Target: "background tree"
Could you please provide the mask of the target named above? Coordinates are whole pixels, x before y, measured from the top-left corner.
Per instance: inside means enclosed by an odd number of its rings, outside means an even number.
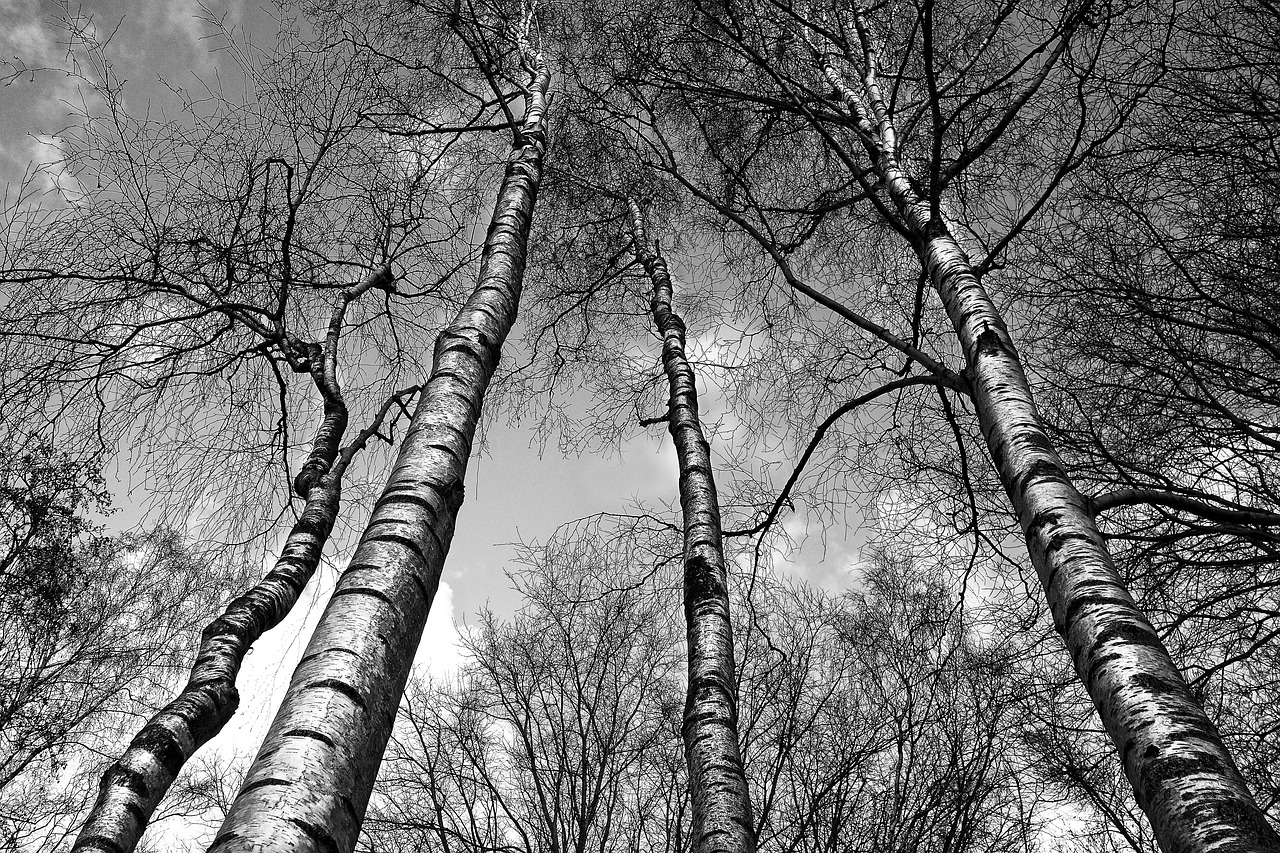
[[[682,628],[673,617],[680,586],[675,559],[650,569],[647,552],[664,541],[672,554],[680,551],[671,532],[651,527],[647,536],[613,537],[607,524],[575,526],[541,548],[529,549],[513,581],[526,601],[511,621],[487,614],[466,640],[468,655],[455,683],[419,682],[403,710],[365,830],[369,850],[687,850],[693,845],[679,719],[684,677],[679,661]],[[885,558],[867,574],[865,594],[833,598],[811,588],[784,584],[765,569],[757,578],[758,622],[737,598],[742,746],[757,812],[753,830],[761,850],[1025,850],[1036,846],[1042,821],[1050,821],[1055,804],[1036,797],[1041,788],[1025,762],[1019,705],[1005,701],[1015,687],[1007,661],[977,637],[944,589],[915,566]]]
[[[616,582],[634,571],[614,553],[566,543],[564,550],[528,551],[529,567],[513,578],[525,602],[510,621],[485,612],[466,642],[466,663],[456,683],[417,681],[407,697],[379,782],[380,797],[365,830],[370,849],[614,851],[624,849],[686,850],[688,813],[680,738],[679,627],[665,601],[644,588],[618,589]]]
[[[0,466],[0,521],[7,535],[0,558],[0,798],[0,838],[13,849],[52,850],[64,842],[93,787],[93,780],[119,737],[136,725],[137,715],[161,701],[190,653],[200,626],[220,600],[223,589],[209,569],[211,557],[193,551],[174,532],[163,530],[111,537],[103,534],[92,516],[109,508],[102,478],[95,468],[45,448],[24,454],[6,454]]]

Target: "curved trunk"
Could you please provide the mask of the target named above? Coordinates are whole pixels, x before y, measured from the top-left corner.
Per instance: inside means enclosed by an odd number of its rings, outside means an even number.
[[[121,757],[107,768],[100,782],[99,795],[72,850],[76,851],[100,850],[109,853],[133,852],[151,817],[188,759],[224,727],[238,707],[239,697],[235,682],[242,662],[252,644],[288,614],[315,571],[339,510],[340,475],[324,478],[311,489],[303,512],[292,528],[275,566],[258,584],[236,599],[202,632],[201,643],[188,682],[180,693],[145,724]]]
[[[315,630],[276,717],[211,849],[219,851],[350,853],[354,848],[375,778],[436,589],[463,496],[463,480],[484,395],[497,364],[502,343],[514,323],[521,289],[528,233],[541,172],[544,146],[542,118],[549,75],[540,67],[532,86],[523,126],[508,163],[484,247],[478,283],[470,298],[437,339],[432,369],[383,494],[376,503],[363,536]]]
[[[260,582],[234,600],[204,630],[188,682],[179,694],[144,725],[121,757],[107,768],[100,782],[98,797],[80,832],[72,851],[102,850],[111,853],[132,853],[154,812],[193,753],[221,731],[240,703],[235,679],[250,647],[267,631],[279,624],[289,613],[316,570],[338,515],[343,474],[352,456],[366,443],[371,433],[367,429],[344,452],[340,446],[348,424],[347,410],[338,381],[338,348],[347,306],[373,287],[384,286],[392,280],[391,269],[385,265],[359,283],[345,289],[330,319],[325,346],[312,345],[314,357],[309,369],[323,400],[323,417],[295,487],[305,500],[303,511],[291,529],[273,569]]]
[[[349,414],[338,383],[338,347],[347,308],[371,289],[388,287],[394,279],[390,265],[383,265],[380,269],[357,284],[343,290],[340,303],[334,307],[324,345],[313,346],[315,355],[307,366],[323,398],[323,417],[314,437],[312,449],[295,478],[294,489],[299,496],[306,498],[310,490],[330,469],[338,458],[342,439],[347,429]]]
[[[664,259],[649,247],[643,214],[637,203],[630,201],[634,253],[653,284],[652,316],[663,341],[662,361],[670,389],[667,421],[679,461],[679,488],[684,520],[684,605],[688,650],[688,683],[682,728],[692,804],[692,849],[697,853],[751,853],[755,850],[754,827],[747,784],[737,736],[737,685],[720,514],[707,441],[700,422],[694,374],[685,354],[685,323],[672,311],[672,282]]]

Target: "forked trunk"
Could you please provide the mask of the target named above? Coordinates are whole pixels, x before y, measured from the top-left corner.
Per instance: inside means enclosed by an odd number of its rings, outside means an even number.
[[[672,283],[664,258],[649,246],[643,212],[635,201],[630,202],[634,256],[643,266],[653,286],[651,307],[654,323],[663,340],[662,360],[670,390],[667,421],[679,461],[679,487],[684,527],[684,604],[688,651],[688,683],[682,728],[692,805],[692,845],[694,853],[752,853],[755,849],[754,824],[737,731],[737,685],[720,514],[708,446],[700,421],[694,373],[685,353],[685,325],[672,309]]]
[[[375,505],[368,526],[311,639],[268,734],[210,850],[220,851],[348,853],[354,849],[372,788],[438,583],[463,495],[464,476],[484,396],[517,311],[525,262],[528,233],[541,174],[545,140],[542,120],[549,77],[541,65],[530,87],[524,120],[511,154],[487,235],[476,289],[436,342],[433,366],[383,494]]]

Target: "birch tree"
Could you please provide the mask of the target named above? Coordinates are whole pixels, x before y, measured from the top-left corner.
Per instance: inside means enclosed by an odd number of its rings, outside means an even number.
[[[651,307],[654,324],[663,340],[662,361],[670,391],[666,422],[677,451],[684,530],[684,600],[688,653],[688,683],[683,729],[692,803],[692,850],[697,851],[732,851],[750,853],[755,849],[752,812],[738,739],[737,689],[732,627],[729,610],[728,573],[723,549],[721,523],[709,447],[700,423],[694,373],[685,354],[685,326],[672,307],[673,286],[663,255],[650,245],[644,212],[636,201],[628,200],[633,254],[653,284]]]
[[[878,47],[864,14],[855,10],[861,92],[851,88],[829,62],[822,70],[853,120],[891,203],[892,220],[903,229],[954,325],[966,359],[974,406],[995,466],[1021,524],[1057,627],[1072,655],[1075,666],[1119,752],[1139,800],[1166,850],[1213,850],[1227,843],[1264,848],[1280,844],[1253,800],[1213,724],[1195,700],[1176,665],[1122,583],[1085,502],[1066,473],[1041,422],[1030,387],[1002,315],[974,271],[974,265],[944,223],[937,198],[923,198],[900,165],[895,117],[881,88]],[[1063,24],[1064,43],[1077,24],[1069,18]]]
[[[382,427],[393,405],[403,405],[418,389],[411,389],[388,400],[373,423],[361,431],[350,443],[343,444],[347,426],[347,412],[338,381],[338,347],[347,306],[377,284],[389,285],[390,273],[386,267],[343,291],[334,310],[324,345],[309,347],[308,368],[324,400],[325,415],[317,429],[312,450],[294,484],[305,502],[301,515],[290,530],[273,570],[234,601],[202,631],[200,646],[186,686],[139,730],[122,756],[104,773],[98,797],[73,849],[130,853],[135,848],[150,818],[188,760],[227,724],[240,702],[235,679],[251,645],[289,613],[320,564],[322,553],[337,520],[343,475],[354,457]]]
[[[367,527],[311,639],[275,719],[210,850],[354,850],[376,773],[438,583],[463,495],[463,479],[486,390],[517,312],[530,225],[546,146],[544,120],[550,75],[540,57],[521,41],[521,59],[530,76],[522,91],[525,112],[519,124],[486,238],[476,290],[436,340],[433,364],[384,492],[375,505]]]
[[[1258,802],[1274,815],[1277,792],[1267,671],[1273,667],[1275,534],[1272,439],[1275,329],[1267,317],[1275,267],[1274,215],[1262,201],[1276,192],[1274,37],[1276,9],[1244,1],[1225,10],[1191,9],[1180,19],[1158,95],[1139,111],[1112,155],[1092,163],[1064,200],[1074,215],[1059,229],[1034,235],[1043,261],[1018,263],[1026,275],[1023,291],[1048,305],[1042,377],[1046,407],[1069,413],[1054,422],[1054,435],[1090,492],[1092,508],[1127,581],[1185,674],[1192,691],[1216,720]],[[1088,738],[1045,763],[1059,768],[1106,841],[1148,850],[1148,832],[1125,805],[1124,783],[1098,765],[1097,739]],[[1063,704],[1061,725],[1072,726],[1081,715]],[[1062,744],[1063,729],[1046,733],[1051,744]]]

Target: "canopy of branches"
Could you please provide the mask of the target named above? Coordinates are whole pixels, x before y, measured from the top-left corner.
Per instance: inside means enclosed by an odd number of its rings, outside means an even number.
[[[497,517],[563,504],[583,457],[638,458],[673,418],[645,251],[669,264],[719,497],[738,689],[737,733],[759,851],[1174,850],[1157,772],[1130,754],[1100,645],[1121,638],[1173,662],[1145,682],[1194,706],[1261,814],[1280,819],[1280,91],[1280,7],[1268,0],[1189,4],[1167,0],[645,1],[317,0],[229,18],[211,4],[195,22],[213,56],[197,87],[124,78],[105,24],[63,5],[39,17],[66,55],[5,60],[12,88],[52,78],[77,97],[55,149],[5,193],[0,281],[0,839],[25,851],[68,845],[94,794],[87,783],[177,687],[217,606],[255,607],[241,567],[269,555],[286,589],[250,629],[228,616],[218,629],[246,647],[283,617],[326,555],[345,566],[403,438],[443,422],[423,402],[452,338],[435,339],[491,269],[502,199],[529,146],[541,146],[518,321],[499,360],[481,422],[506,452],[547,455],[566,478],[530,489],[486,471],[496,496],[463,506],[457,527],[488,532]],[[610,505],[488,558],[516,591],[461,630],[462,662],[454,673],[416,674],[403,703],[359,844],[370,851],[699,851],[682,748],[681,495],[674,474],[662,501],[622,464]],[[186,791],[235,789],[243,766],[187,769]],[[189,798],[197,824],[222,818],[222,795]],[[110,494],[128,480],[126,521],[108,529]],[[497,571],[449,581],[483,599]],[[177,848],[189,837],[157,827],[142,843]],[[1115,605],[1136,621],[1117,629],[1090,608]],[[641,210],[653,248],[634,237]],[[549,75],[546,127],[536,114]]]

